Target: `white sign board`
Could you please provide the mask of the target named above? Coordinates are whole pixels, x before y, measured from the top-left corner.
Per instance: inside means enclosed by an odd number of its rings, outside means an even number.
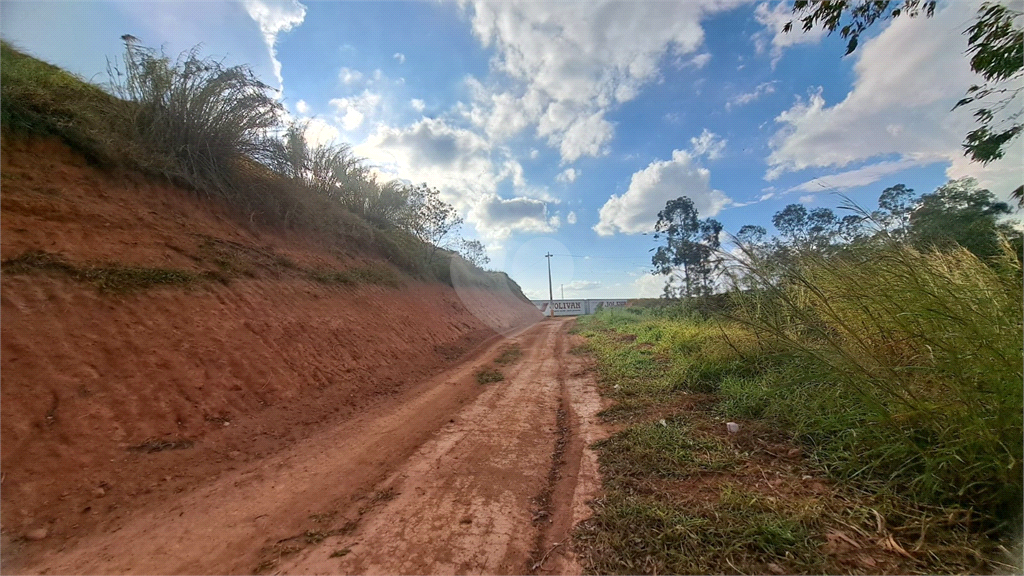
[[[534,300],[532,301],[545,316],[549,316],[552,303],[555,316],[572,316],[588,314],[593,314],[599,307],[604,308],[619,308],[624,307],[628,304],[628,300],[614,300],[589,299],[585,300],[554,300],[553,303],[546,300]]]
[[[539,310],[546,316],[550,315],[551,307],[553,304],[554,316],[574,316],[587,314],[586,300],[556,300],[552,302],[546,301],[533,301]]]
[[[618,308],[625,307],[629,301],[625,300],[601,300],[591,299],[587,301],[588,314],[592,314],[599,308]]]

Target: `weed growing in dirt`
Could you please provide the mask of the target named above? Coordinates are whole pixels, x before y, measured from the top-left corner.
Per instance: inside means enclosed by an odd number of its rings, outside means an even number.
[[[494,368],[488,368],[480,370],[476,374],[477,383],[483,385],[503,381],[505,378],[504,374],[499,370]]]
[[[174,440],[149,439],[137,445],[129,446],[127,450],[133,452],[154,453],[168,450],[187,449],[194,447],[194,441],[182,439]]]
[[[517,361],[522,355],[522,349],[518,343],[514,343],[504,347],[498,357],[493,361],[500,366],[507,366]]]
[[[24,274],[41,271],[65,275],[77,281],[90,283],[101,291],[123,293],[160,286],[182,286],[189,285],[199,280],[200,276],[186,271],[160,268],[134,267],[118,265],[92,265],[85,267],[77,267],[67,262],[57,255],[37,251],[23,254],[14,258],[4,260],[0,265],[4,272],[12,274]]]
[[[172,61],[168,56],[141,45],[132,36],[124,36],[125,51],[123,58],[108,65],[111,88],[119,105],[112,108],[117,121],[115,125],[130,142],[146,151],[149,157],[162,162],[157,168],[175,179],[187,182],[197,189],[226,198],[234,198],[260,193],[240,186],[235,174],[242,159],[263,160],[272,154],[274,140],[269,137],[269,131],[279,125],[283,108],[247,66],[226,67],[218,60],[199,58],[198,47]]]
[[[309,273],[309,278],[319,283],[331,285],[344,285],[373,284],[387,286],[395,288],[401,287],[401,281],[392,269],[383,265],[371,265],[339,271],[316,270]]]
[[[332,552],[329,557],[332,558],[337,558],[344,557],[352,551],[348,548],[339,549]]]
[[[294,270],[300,269],[300,266],[293,260],[287,256],[278,254],[274,256],[274,264],[282,268]]]

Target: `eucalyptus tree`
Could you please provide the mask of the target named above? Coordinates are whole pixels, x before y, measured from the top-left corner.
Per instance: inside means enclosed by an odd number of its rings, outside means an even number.
[[[723,228],[721,223],[713,219],[700,220],[698,211],[690,198],[683,196],[667,202],[665,208],[659,212],[654,235],[655,239],[664,240],[665,244],[656,249],[651,261],[655,268],[654,273],[669,276],[666,286],[666,296],[682,296],[689,297],[707,295],[713,291],[714,280],[722,265],[718,252],[721,246],[720,237]],[[673,275],[683,282],[679,290],[673,289]]]

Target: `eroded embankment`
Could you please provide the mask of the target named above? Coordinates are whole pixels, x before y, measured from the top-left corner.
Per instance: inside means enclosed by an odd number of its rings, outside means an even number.
[[[187,490],[244,462],[263,457],[312,433],[324,423],[341,421],[437,372],[498,332],[538,320],[536,309],[513,294],[416,282],[374,257],[323,245],[314,239],[240,226],[209,204],[172,188],[95,170],[58,144],[43,141],[3,142],[2,257],[8,263],[28,253],[43,255],[4,269],[0,286],[2,388],[0,394],[2,520],[4,545],[32,534],[55,543],[113,522],[138,507]]]

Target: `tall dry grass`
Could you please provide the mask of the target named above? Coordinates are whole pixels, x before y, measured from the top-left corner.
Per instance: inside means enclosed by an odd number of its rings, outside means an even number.
[[[146,152],[143,156],[152,162],[148,169],[162,172],[172,179],[185,181],[196,189],[231,199],[246,195],[246,190],[238,187],[236,176],[240,164],[248,160],[269,164],[276,149],[273,131],[280,127],[282,107],[271,94],[270,88],[259,80],[247,66],[225,66],[221,61],[200,57],[197,47],[172,61],[168,56],[141,45],[132,36],[124,36],[126,50],[123,59],[109,63],[110,90],[119,99],[114,111],[117,117],[116,125],[128,140]]]
[[[890,239],[827,256],[812,252],[803,253],[781,269],[750,250],[739,263],[754,288],[737,296],[734,318],[749,326],[762,340],[802,359],[798,369],[788,374],[805,383],[799,393],[786,392],[773,400],[787,404],[788,417],[807,430],[836,458],[828,464],[840,475],[885,483],[924,502],[965,507],[1000,522],[1020,517],[1022,492],[1024,393],[1022,365],[1022,280],[1020,260],[1007,244],[999,257],[984,262],[963,248],[925,253]]]

